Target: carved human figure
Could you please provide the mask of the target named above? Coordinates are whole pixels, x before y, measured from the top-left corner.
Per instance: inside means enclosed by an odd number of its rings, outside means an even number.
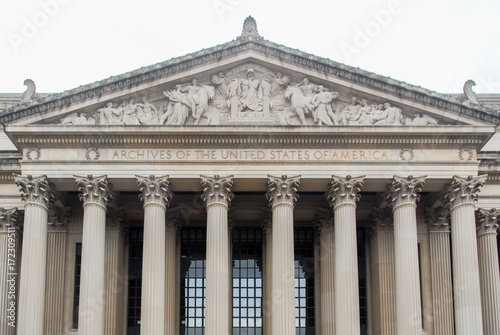
[[[271,95],[272,97],[276,97],[279,95],[283,95],[284,93],[285,88],[290,82],[290,77],[286,76],[283,76],[282,72],[277,72],[272,82],[271,89]]]
[[[401,109],[397,107],[392,106],[387,102],[383,104],[381,108],[377,106],[377,110],[372,117],[373,125],[401,125],[402,113]]]
[[[234,77],[228,85],[227,90],[227,99],[228,97],[227,104],[231,111],[231,117],[235,119],[240,108],[240,102],[239,95],[241,91],[240,85],[238,79]]]
[[[148,101],[146,97],[142,97],[142,103],[140,103],[136,104],[137,108],[137,116],[141,124],[145,125],[158,123],[158,113],[157,109],[153,104]]]
[[[262,105],[264,116],[269,117],[270,117],[271,100],[272,88],[272,84],[270,79],[266,78],[264,78],[261,82],[262,101]]]
[[[299,88],[295,86],[288,86],[285,92],[285,98],[291,100],[291,110],[295,115],[286,114],[286,120],[288,124],[291,124],[291,117],[296,116],[298,117],[302,125],[306,125],[307,123],[305,118],[305,114],[309,112],[307,105],[307,98]]]
[[[313,94],[316,90],[317,89],[316,85],[310,83],[309,79],[306,77],[296,86],[299,88],[300,88],[304,95],[304,96],[309,97],[313,96]]]
[[[346,106],[342,112],[340,124],[345,125],[351,124],[351,121],[352,122],[356,122],[356,121],[359,116],[359,111],[360,107],[358,99],[355,97],[351,97],[350,105]]]
[[[320,125],[324,124],[329,125],[334,125],[333,120],[336,118],[333,112],[331,104],[334,99],[338,98],[339,94],[338,92],[332,92],[325,90],[323,86],[319,85],[317,89],[317,92],[314,97],[314,105],[316,106],[312,113],[314,122]]]
[[[262,93],[260,82],[259,80],[255,78],[255,74],[253,69],[247,69],[247,79],[241,79],[241,87],[242,93],[240,101],[243,108],[248,109],[252,111],[262,111],[262,105],[261,101]]]
[[[427,114],[423,114],[420,116],[419,114],[415,114],[413,120],[410,118],[406,118],[405,123],[405,125],[421,125],[425,126],[430,125],[438,125],[438,121],[432,117]]]
[[[86,114],[80,113],[79,115],[76,113],[72,113],[64,118],[60,119],[61,125],[95,125],[97,120],[92,117],[87,118]]]
[[[120,104],[116,103],[108,103],[109,108],[105,110],[106,120],[105,124],[124,124],[123,119],[125,101]]]
[[[228,78],[221,72],[220,72],[216,75],[212,76],[211,81],[215,87],[217,93],[223,97],[227,99],[228,97]]]
[[[195,78],[193,78],[191,84],[187,86],[180,89],[180,92],[187,92],[186,98],[189,103],[191,107],[192,115],[195,120],[194,124],[197,125],[201,119],[203,117],[207,119],[207,124],[210,124],[211,120],[211,116],[207,113],[208,109],[209,100],[213,99],[215,94],[215,90],[213,86],[209,85],[200,85]]]
[[[137,116],[137,107],[135,103],[133,98],[129,100],[129,102],[123,105],[123,123],[127,125],[140,125],[140,122]]]
[[[166,111],[163,115],[160,120],[160,124],[175,125],[183,125],[185,122],[189,114],[189,108],[191,108],[191,104],[188,100],[185,94],[181,92],[182,85],[176,85],[174,90],[162,93],[168,98],[169,102],[166,108]]]

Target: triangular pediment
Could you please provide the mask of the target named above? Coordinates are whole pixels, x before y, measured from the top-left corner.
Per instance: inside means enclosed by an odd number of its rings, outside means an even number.
[[[411,126],[464,125],[483,126],[500,124],[500,117],[481,106],[462,102],[454,98],[308,54],[264,40],[258,33],[253,19],[247,19],[242,35],[235,40],[227,43],[71,90],[13,107],[0,116],[0,121],[6,125],[30,125],[135,126],[254,125],[279,126]]]

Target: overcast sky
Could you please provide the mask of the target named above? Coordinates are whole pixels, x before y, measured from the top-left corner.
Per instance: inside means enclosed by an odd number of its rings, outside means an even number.
[[[140,0],[27,0],[23,1],[3,0],[0,5],[0,93],[24,92],[23,81],[27,78],[34,79],[38,92],[60,92],[169,59],[227,42],[240,35],[244,19],[250,14],[256,19],[259,33],[267,40],[442,93],[461,93],[464,82],[469,79],[476,80],[476,93],[500,93],[500,0],[354,0],[332,1],[214,0],[169,1]]]

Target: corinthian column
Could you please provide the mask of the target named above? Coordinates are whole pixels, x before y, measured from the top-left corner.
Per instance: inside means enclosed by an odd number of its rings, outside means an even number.
[[[105,282],[105,245],[106,213],[107,207],[111,200],[111,192],[109,188],[106,176],[90,176],[74,176],[80,192],[79,196],[83,204],[84,211],[82,245],[82,256],[79,309],[79,335],[104,335],[104,328]]]
[[[125,258],[126,220],[125,214],[122,207],[116,208],[111,205],[107,212],[106,220],[105,255],[105,285],[106,295],[105,302],[104,335],[118,335],[123,333],[124,322],[123,305],[126,304],[125,297],[125,293],[126,287],[125,283],[126,279],[124,259]]]
[[[44,322],[46,278],[47,234],[48,211],[54,200],[53,189],[47,180],[46,176],[33,177],[28,175],[27,177],[21,176],[16,176],[15,181],[21,191],[21,196],[25,204],[25,215],[22,250],[21,275],[20,281],[19,304],[19,320],[18,335],[42,335],[44,330]]]
[[[416,203],[419,199],[419,193],[425,181],[425,176],[419,177],[410,176],[406,177],[394,176],[390,187],[389,202],[392,207],[394,220],[395,271],[396,293],[396,328],[398,334],[419,335],[422,333],[421,301],[419,268],[418,257],[418,243],[416,217]]]
[[[264,250],[264,290],[263,313],[264,318],[263,323],[264,334],[271,334],[272,324],[272,276],[273,269],[272,264],[272,215],[269,209],[265,208],[261,214],[262,222],[262,226],[265,238],[263,242]]]
[[[205,335],[226,335],[231,334],[230,321],[230,308],[229,303],[230,291],[232,286],[229,281],[229,263],[230,255],[229,240],[228,217],[228,209],[233,196],[232,190],[233,182],[233,176],[203,176],[202,174],[201,179],[203,190],[202,198],[205,203],[207,211],[207,236],[206,259],[206,287],[205,330]]]
[[[479,209],[477,215],[477,232],[478,248],[482,303],[483,323],[484,334],[500,334],[500,275],[498,251],[497,236],[499,226],[498,222],[500,214],[500,211],[493,209],[489,211]]]
[[[453,303],[450,246],[450,240],[449,211],[441,207],[433,209],[426,209],[426,219],[429,228],[430,248],[431,276],[433,303],[434,329],[434,335],[441,335],[454,334]]]
[[[364,176],[354,177],[348,176],[346,177],[332,176],[331,186],[327,197],[334,212],[335,222],[335,306],[335,329],[337,334],[360,334],[359,313],[359,301],[357,253],[356,220],[356,204],[359,200],[359,191],[363,184]]]
[[[335,235],[334,216],[332,212],[328,210],[327,212],[319,212],[317,215],[320,233],[320,271],[321,281],[320,310],[321,314],[320,318],[321,322],[321,335],[335,335],[335,280],[333,280],[335,272]]]
[[[272,282],[272,335],[286,335],[295,334],[295,317],[294,250],[293,210],[298,197],[297,190],[301,176],[288,177],[284,175],[280,177],[269,175],[267,185],[268,189],[266,196],[272,208],[272,225],[273,229],[272,246],[272,263],[273,267]]]
[[[475,221],[474,204],[478,197],[477,193],[486,180],[485,176],[462,178],[455,175],[450,184],[445,186],[443,201],[450,210],[451,222],[452,249],[455,319],[456,335],[467,335],[472,334],[483,335],[480,284],[478,262],[478,256]]]
[[[141,192],[139,196],[144,205],[144,220],[143,253],[142,287],[141,304],[141,335],[148,335],[165,334],[165,242],[166,234],[165,227],[166,211],[173,195],[170,190],[168,176],[155,177],[153,176],[146,177],[136,176],[139,187]]]
[[[180,212],[176,212],[168,211],[166,218],[165,251],[165,281],[166,279],[165,288],[165,335],[172,335],[176,334],[177,321],[176,312],[178,310],[176,300],[176,295],[178,291],[177,286],[177,278],[176,274],[177,260],[177,234],[182,218]]]
[[[45,334],[64,334],[64,328],[63,317],[64,313],[64,290],[60,289],[64,286],[67,227],[71,216],[70,207],[58,206],[56,204],[49,209],[48,230],[47,270],[46,284],[45,319]]]
[[[11,335],[15,335],[18,324],[17,319],[16,299],[17,295],[18,273],[20,258],[20,240],[22,221],[22,216],[17,208],[9,209],[0,208],[0,301],[0,334]]]
[[[388,206],[382,209],[373,208],[373,221],[370,226],[371,243],[370,241],[371,264],[372,292],[373,301],[372,306],[373,326],[375,334],[388,335],[396,335],[396,329],[395,273],[394,248],[394,236],[392,212]]]

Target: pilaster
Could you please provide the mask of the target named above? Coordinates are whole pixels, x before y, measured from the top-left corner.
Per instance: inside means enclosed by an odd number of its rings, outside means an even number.
[[[229,279],[229,262],[230,258],[228,209],[233,198],[232,188],[233,184],[233,176],[207,176],[201,175],[201,182],[203,190],[202,198],[205,204],[207,211],[207,244],[206,277],[206,300],[205,335],[218,335],[231,334],[232,330],[230,326],[230,310],[229,301],[231,285]]]
[[[498,249],[497,237],[499,226],[500,211],[495,209],[487,210],[479,209],[476,214],[478,247],[482,309],[483,317],[483,328],[485,334],[500,334],[500,275]]]
[[[264,260],[264,288],[263,311],[263,326],[264,334],[272,334],[272,275],[273,271],[272,262],[272,212],[268,208],[264,208],[261,214],[261,218],[264,238],[263,242]]]
[[[106,175],[96,176],[89,175],[87,176],[74,176],[79,192],[79,198],[83,203],[84,213],[83,218],[82,255],[79,312],[79,335],[104,335],[104,329],[105,279],[105,244],[106,214],[107,208],[112,198]]]
[[[165,334],[165,288],[166,258],[165,253],[166,243],[166,211],[173,196],[170,190],[170,186],[168,176],[162,176],[156,177],[152,175],[150,176],[136,176],[140,191],[139,197],[143,203],[144,209],[144,232],[143,255],[142,293],[141,300],[141,334],[148,335]]]
[[[300,176],[289,177],[285,175],[281,176],[273,176],[269,175],[268,177],[266,197],[272,210],[272,226],[273,230],[272,239],[272,263],[273,267],[272,284],[272,335],[287,335],[295,333],[295,316],[294,253],[293,210],[298,197],[297,191],[300,181]]]
[[[18,332],[19,335],[42,335],[44,330],[45,296],[46,283],[47,245],[47,232],[48,212],[54,201],[53,187],[48,181],[46,176],[33,177],[30,175],[26,176],[16,175],[15,178],[16,185],[20,188],[22,200],[25,202],[25,212],[22,251],[21,274],[20,280]]]
[[[333,176],[327,196],[328,201],[333,209],[335,218],[335,306],[345,306],[342,308],[335,308],[335,329],[337,334],[360,334],[359,313],[359,296],[357,250],[356,223],[356,204],[359,200],[360,196],[359,192],[364,182],[364,176],[353,177],[349,175],[345,177]]]
[[[481,299],[476,232],[474,204],[477,200],[479,191],[487,176],[470,176],[465,178],[454,176],[450,184],[445,185],[442,201],[450,211],[451,221],[453,272],[454,308],[455,312],[455,329],[457,335],[475,334],[482,335],[483,331],[482,322]]]
[[[450,221],[449,212],[446,208],[441,207],[437,208],[427,208],[425,214],[426,219],[429,229],[431,272],[431,277],[434,325],[434,334],[439,335],[454,334],[453,301],[450,246]]]
[[[422,332],[422,318],[419,265],[418,260],[418,245],[416,211],[416,203],[420,197],[420,192],[425,180],[425,176],[416,177],[410,176],[406,177],[394,176],[389,188],[388,202],[392,208],[394,220],[394,227],[396,302],[396,327],[397,333],[405,334],[420,335]]]
[[[21,234],[23,219],[22,213],[16,208],[8,209],[0,208],[0,316],[0,334],[11,335],[16,335],[16,330],[18,326],[18,298],[18,278],[20,258],[21,243]]]

